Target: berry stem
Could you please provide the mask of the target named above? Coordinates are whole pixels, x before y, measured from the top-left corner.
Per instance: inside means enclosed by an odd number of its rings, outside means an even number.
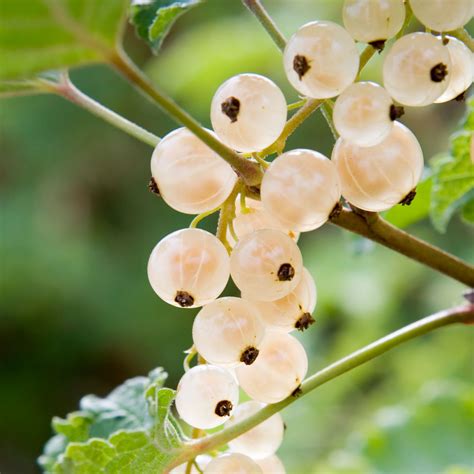
[[[111,59],[111,64],[136,87],[149,98],[155,102],[171,117],[176,121],[186,127],[214,151],[223,159],[231,165],[236,172],[249,186],[258,185],[261,181],[262,173],[258,165],[241,157],[233,150],[222,143],[214,136],[202,127],[200,123],[184,110],[169,97],[157,89],[148,78],[131,60],[124,51],[118,51],[116,55]]]
[[[379,214],[360,210],[354,211],[343,209],[340,214],[331,218],[331,223],[374,241],[410,258],[426,265],[470,287],[474,287],[474,267],[456,257],[409,234],[385,221]]]
[[[263,6],[260,0],[242,0],[243,4],[252,12],[268,33],[278,48],[283,51],[286,45],[286,39],[280,31],[273,20]]]
[[[263,157],[276,152],[280,154],[283,150],[288,139],[292,134],[309,116],[323,104],[324,100],[312,99],[308,99],[302,107],[287,121],[283,130],[278,139],[271,145],[259,153],[259,156]]]
[[[322,104],[321,108],[321,112],[326,121],[331,132],[335,140],[337,140],[339,136],[337,131],[334,125],[333,118],[333,109],[334,103],[329,99]]]
[[[49,91],[58,95],[81,107],[96,116],[102,119],[108,123],[147,144],[154,147],[159,143],[160,138],[152,133],[125,118],[96,101],[79,90],[71,81],[66,71],[61,74],[58,82],[53,82],[49,81],[45,82]]]
[[[403,343],[439,328],[456,323],[470,324],[474,323],[474,305],[464,305],[441,311],[402,328],[360,349],[319,371],[305,380],[299,388],[298,397],[290,396],[278,403],[269,405],[259,411],[253,415],[234,425],[219,432],[191,442],[174,460],[171,468],[193,458],[198,454],[206,452],[221,446],[258,425],[311,391],[349,371],[362,365]]]
[[[218,223],[217,227],[216,236],[225,246],[229,254],[231,253],[232,249],[227,239],[227,229],[229,226],[230,222],[235,216],[235,201],[238,194],[241,188],[241,183],[237,182],[233,190],[221,207]]]

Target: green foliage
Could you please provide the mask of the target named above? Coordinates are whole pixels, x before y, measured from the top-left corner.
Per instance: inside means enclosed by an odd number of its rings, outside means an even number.
[[[146,42],[154,53],[158,52],[164,39],[175,21],[184,13],[201,2],[201,0],[183,0],[179,1],[173,0],[132,0],[132,4],[130,10],[130,21],[135,27],[138,36]]]
[[[457,473],[472,472],[472,422],[474,418],[473,391],[461,383],[450,384],[437,382],[430,382],[416,395],[411,404],[407,406],[396,405],[388,406],[378,410],[358,433],[348,437],[345,448],[328,456],[328,461],[319,465],[316,471],[331,474],[345,474],[421,472],[432,473],[436,472]]]
[[[39,463],[45,472],[59,474],[74,472],[79,474],[106,473],[157,473],[172,457],[172,449],[180,447],[185,437],[171,412],[171,407],[175,394],[174,390],[162,388],[167,376],[163,369],[157,368],[146,377],[138,377],[128,380],[114,390],[104,399],[89,394],[80,401],[80,411],[69,414],[66,419],[53,418],[53,429],[57,433],[47,444],[43,454],[39,459]]]
[[[0,22],[0,80],[5,81],[0,87],[0,93],[8,94],[32,92],[31,82],[20,82],[16,80],[34,78],[36,74],[47,70],[63,68],[94,62],[103,62],[113,55],[122,32],[128,0],[110,0],[106,1],[86,0],[32,0],[25,2],[14,0],[2,0]]]
[[[474,129],[474,97],[468,101],[468,114],[461,131],[451,136],[450,155],[435,159],[432,165],[433,171],[433,183],[431,194],[430,216],[433,224],[438,231],[444,232],[451,218],[456,211],[463,208],[462,215],[465,221],[474,223],[472,208],[474,184],[474,168],[470,153],[471,142]]]

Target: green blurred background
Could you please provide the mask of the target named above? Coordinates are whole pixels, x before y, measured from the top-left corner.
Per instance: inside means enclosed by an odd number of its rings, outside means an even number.
[[[80,397],[88,393],[104,395],[125,379],[163,365],[170,374],[169,384],[174,387],[182,372],[183,351],[191,345],[192,311],[178,310],[161,302],[148,285],[145,266],[151,249],[165,234],[188,225],[192,217],[178,214],[148,191],[150,148],[55,96],[41,96],[1,101],[0,224],[0,473],[27,474],[39,471],[34,462],[51,433],[50,418],[76,409]],[[466,327],[452,327],[418,339],[324,386],[283,412],[288,428],[280,453],[289,474],[323,473],[466,474],[474,471],[474,399],[469,385],[473,377],[473,331]],[[305,260],[318,284],[317,324],[300,337],[309,354],[311,372],[381,336],[423,316],[461,302],[462,285],[395,254],[328,225],[299,239]],[[127,32],[126,48],[139,64],[143,65],[154,81],[209,127],[209,103],[216,88],[226,77],[243,72],[256,72],[269,76],[286,92],[289,103],[297,98],[284,77],[280,54],[257,22],[236,0],[210,0],[178,20],[159,57],[153,59],[131,30]],[[73,71],[72,78],[85,92],[161,136],[177,126],[108,68],[96,66]],[[427,159],[448,147],[448,138],[465,111],[461,103],[408,110],[403,120],[418,136]],[[267,7],[287,36],[303,23],[315,19],[340,20],[340,0],[266,0]],[[472,261],[472,231],[455,219],[444,236],[435,232],[426,220],[410,228],[410,232]],[[329,155],[334,140],[317,112],[290,140],[289,147],[309,147]],[[364,78],[380,81],[380,57],[367,66]],[[205,225],[214,230],[216,220],[209,218]]]

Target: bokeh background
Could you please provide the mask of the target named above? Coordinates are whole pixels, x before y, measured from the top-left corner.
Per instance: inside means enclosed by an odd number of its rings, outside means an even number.
[[[0,470],[2,474],[27,474],[39,471],[34,462],[51,433],[50,417],[76,410],[80,397],[90,392],[103,396],[123,380],[163,365],[169,373],[169,385],[174,387],[182,372],[183,351],[191,345],[192,311],[177,310],[161,302],[148,285],[145,266],[151,249],[165,234],[188,225],[192,217],[176,213],[148,191],[150,148],[56,96],[6,99],[0,103],[1,136],[0,187]],[[285,441],[279,452],[289,474],[325,473],[466,474],[474,472],[474,398],[472,393],[474,332],[467,327],[451,327],[414,341],[320,388],[282,413],[288,426]],[[423,316],[462,301],[463,286],[392,252],[328,226],[301,237],[300,243],[306,263],[318,285],[317,323],[300,338],[308,351],[311,372],[389,332]],[[256,20],[235,0],[209,0],[180,19],[166,41],[159,57],[152,57],[130,29],[126,36],[126,48],[161,87],[209,127],[209,103],[219,83],[235,73],[254,72],[269,76],[286,92],[289,103],[297,98],[284,77],[280,54]],[[80,88],[130,119],[162,136],[177,126],[112,71],[98,66],[73,71],[72,78]],[[420,109],[408,109],[402,120],[418,135],[427,160],[448,147],[448,139],[464,112],[462,102]],[[287,36],[303,23],[315,19],[340,20],[340,0],[268,0],[264,3]],[[444,236],[434,231],[427,219],[411,227],[409,231],[464,258],[473,260],[472,231],[455,218]],[[334,140],[318,112],[290,140],[289,147],[309,147],[329,155]],[[362,76],[380,82],[380,58],[373,59]],[[204,226],[214,230],[216,220],[210,217]]]

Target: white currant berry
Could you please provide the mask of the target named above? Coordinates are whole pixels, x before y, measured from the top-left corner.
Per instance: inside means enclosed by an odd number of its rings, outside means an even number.
[[[179,212],[190,214],[199,214],[210,210],[220,205],[230,194],[235,184],[237,177],[231,166],[186,128],[180,128],[166,135],[158,144],[153,153],[151,161],[151,171],[159,192],[168,205]]]
[[[308,363],[306,352],[300,342],[291,335],[278,331],[268,331],[261,343],[259,357],[251,366],[239,366],[236,370],[237,377],[241,387],[252,399],[266,403],[276,403],[291,395],[299,386],[307,373]]]
[[[207,362],[218,365],[232,365],[243,363],[250,365],[256,360],[259,352],[258,348],[265,332],[265,327],[260,318],[257,307],[252,303],[236,297],[224,297],[211,302],[201,309],[195,318],[192,331],[193,341],[197,351]]]
[[[323,99],[333,97],[339,94],[354,81],[357,75],[359,66],[359,55],[354,41],[347,31],[337,24],[329,21],[314,21],[304,25],[290,38],[284,51],[284,66],[287,77],[292,86],[303,95],[318,99]]]
[[[474,5],[472,0],[410,0],[410,5],[416,18],[424,25],[429,28],[436,31],[441,32],[454,30],[463,27],[472,17],[474,13]]]
[[[297,241],[299,237],[299,232],[286,228],[276,219],[264,210],[262,202],[250,198],[246,198],[246,208],[244,213],[242,209],[239,198],[237,198],[235,204],[235,210],[236,216],[233,220],[233,226],[235,233],[239,240],[245,236],[257,230],[266,229],[275,229],[283,231],[294,240]],[[227,238],[230,244],[233,246],[237,243],[228,229]]]
[[[404,105],[411,106],[425,106],[431,104],[447,89],[451,70],[451,60],[448,50],[439,39],[428,33],[419,32],[406,35],[396,41],[384,59],[383,70],[383,77],[384,85],[392,98]]]
[[[405,6],[403,0],[345,0],[343,7],[343,19],[344,25],[347,30],[355,40],[368,43],[384,41],[396,35],[402,27],[405,19]]]
[[[248,298],[269,301],[281,298],[291,292],[299,282],[302,272],[302,255],[296,243],[287,235],[281,231],[270,229],[257,230],[241,239],[232,251],[230,262],[232,280],[237,286]]]
[[[264,175],[261,187],[261,197],[264,208],[268,213],[287,227],[299,231],[309,231],[317,228],[324,224],[340,199],[340,189],[338,177],[334,164],[326,157],[320,153],[311,150],[297,149],[282,154],[272,162]]]
[[[286,122],[287,112],[287,106],[285,98],[280,89],[268,78],[255,74],[240,74],[229,79],[221,85],[215,94],[211,106],[211,120],[213,128],[221,141],[233,149],[243,152],[250,152],[262,150],[272,144],[280,135]]]
[[[360,147],[340,138],[336,143],[332,155],[332,159],[336,166],[338,171],[344,198],[352,204],[364,210],[376,212],[386,210],[400,202],[409,198],[410,193],[416,186],[421,176],[423,169],[423,156],[421,148],[414,134],[406,127],[396,121],[389,136],[379,144],[372,147]]]
[[[282,443],[284,432],[284,424],[281,414],[277,413],[250,430],[228,442],[230,450],[249,456],[253,459],[265,458],[275,453]],[[251,416],[266,406],[263,402],[249,401],[238,406],[234,411],[231,418],[227,421],[225,426],[229,427]]]
[[[273,455],[263,459],[256,459],[255,462],[259,465],[262,470],[264,474],[286,474],[285,467],[277,455]]]
[[[293,291],[283,298],[269,302],[265,302],[255,301],[254,303],[257,307],[262,320],[269,328],[289,332],[296,329],[302,331],[308,328],[314,321],[312,314],[316,306],[317,294],[316,285],[313,278],[308,270],[304,268],[300,282]]]
[[[225,454],[213,459],[207,466],[204,471],[204,474],[265,474],[255,461],[245,455],[238,453],[233,453],[229,454]]]
[[[148,278],[153,289],[161,299],[172,305],[182,307],[199,307],[216,299],[224,289],[229,279],[230,265],[228,253],[223,244],[212,234],[201,229],[189,228],[176,231],[168,235],[157,244],[151,253],[148,264]]]
[[[198,455],[195,459],[195,464],[193,463],[192,468],[191,466],[190,474],[200,474],[205,468],[212,460],[212,457],[204,454],[205,455]],[[188,466],[187,462],[176,467],[169,471],[169,474],[187,474],[186,470]],[[195,466],[196,463],[199,469]],[[268,472],[273,472],[271,471],[265,471]]]
[[[342,138],[360,146],[372,146],[378,143],[388,136],[393,126],[393,121],[400,116],[401,108],[394,106],[392,99],[384,88],[373,82],[359,82],[351,85],[338,97],[335,103],[333,113],[334,126]]]
[[[435,103],[441,103],[449,101],[459,96],[469,88],[473,82],[474,78],[474,53],[461,41],[453,37],[445,37],[443,41],[448,41],[446,46],[450,55],[452,65],[450,77],[446,91],[439,97],[435,101]]]
[[[234,377],[226,369],[219,367],[205,364],[193,367],[185,373],[178,384],[175,403],[179,415],[187,424],[200,429],[209,429],[223,424],[231,414],[233,409],[237,406],[239,398],[239,389]]]

